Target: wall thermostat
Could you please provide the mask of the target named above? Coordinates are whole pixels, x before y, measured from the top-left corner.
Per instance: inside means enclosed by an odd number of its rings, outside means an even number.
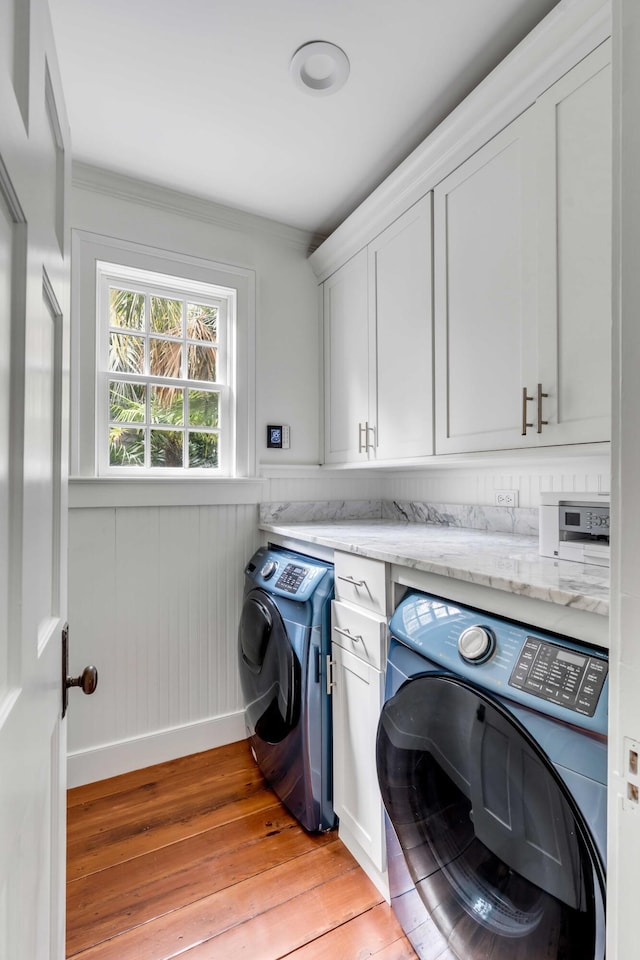
[[[287,425],[267,425],[267,448],[289,449],[290,445],[290,427]]]

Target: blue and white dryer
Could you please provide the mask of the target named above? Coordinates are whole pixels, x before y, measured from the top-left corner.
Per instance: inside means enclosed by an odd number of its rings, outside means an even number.
[[[334,570],[332,564],[283,549],[262,547],[256,552],[245,568],[245,593],[239,628],[239,668],[245,704],[245,725],[253,754],[266,780],[280,799],[308,831],[325,831],[334,825],[332,794],[331,708],[327,692],[326,673],[327,656],[330,652],[330,605],[334,592]]]
[[[392,906],[421,960],[600,960],[605,956],[606,803],[607,793],[607,652],[416,591],[406,595],[391,618],[385,701],[378,726],[377,749],[378,779],[387,814],[387,849]]]

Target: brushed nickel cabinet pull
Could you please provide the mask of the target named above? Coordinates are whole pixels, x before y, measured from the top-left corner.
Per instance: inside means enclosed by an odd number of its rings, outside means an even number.
[[[542,398],[548,398],[548,393],[542,392],[542,384],[538,382],[537,387],[537,432],[538,434],[542,433],[542,429],[543,425],[548,425],[548,421],[542,419]]]
[[[376,441],[376,426],[369,426],[368,421],[365,426],[366,426],[366,439],[365,448],[367,452],[371,449],[375,450],[377,444]],[[371,432],[373,436],[373,441],[371,444],[369,441],[369,433]]]
[[[358,453],[367,452],[367,424],[365,423],[359,422],[358,427]],[[363,441],[363,432],[364,434],[364,444]]]
[[[346,576],[338,575],[337,579],[341,580],[350,584],[357,587],[361,587],[365,585],[366,581],[362,580],[358,580],[350,575]]]
[[[526,436],[528,428],[535,425],[531,422],[527,422],[527,402],[534,400],[534,397],[528,395],[526,386],[522,388],[522,426],[521,435]]]
[[[326,655],[326,689],[327,695],[331,695],[332,691],[332,688],[336,686],[336,681],[332,679],[332,668],[335,664],[335,661],[331,659],[331,655]]]
[[[353,641],[357,642],[361,642],[363,639],[362,635],[354,635],[347,629],[343,629],[338,627],[334,627],[334,631],[339,634]]]

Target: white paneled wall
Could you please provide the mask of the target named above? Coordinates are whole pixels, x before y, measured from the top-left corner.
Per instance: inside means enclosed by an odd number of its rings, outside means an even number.
[[[382,498],[386,483],[384,475],[361,471],[326,471],[322,468],[311,471],[301,470],[266,476],[263,482],[262,502],[347,500],[378,500]]]
[[[560,457],[549,456],[549,451],[537,451],[537,462],[522,462],[516,455],[510,460],[507,454],[501,455],[499,464],[469,462],[443,467],[435,461],[427,468],[404,471],[348,470],[298,469],[268,472],[263,481],[262,501],[267,502],[382,499],[427,502],[494,505],[494,491],[507,489],[519,491],[519,506],[538,507],[541,492],[564,491],[608,492],[610,488],[609,456],[604,454],[587,457],[570,456]]]
[[[602,455],[588,458],[569,458],[551,461],[541,458],[537,464],[521,464],[514,458],[512,465],[503,459],[499,467],[466,465],[459,468],[425,470],[388,475],[381,496],[386,499],[449,503],[492,505],[495,501],[494,493],[498,490],[518,490],[520,507],[539,507],[541,492],[562,491],[581,491],[608,492],[610,488],[609,456]]]
[[[243,567],[258,543],[256,505],[214,506],[74,509],[70,511],[70,670],[78,674],[87,663],[95,663],[99,671],[99,687],[91,699],[71,690],[69,733],[70,783],[83,782],[244,737],[236,648],[243,583]]]

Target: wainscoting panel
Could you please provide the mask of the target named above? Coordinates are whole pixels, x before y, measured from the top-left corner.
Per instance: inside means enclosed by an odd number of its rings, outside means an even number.
[[[520,463],[515,457],[512,463],[493,466],[471,464],[458,468],[435,468],[431,470],[400,472],[388,475],[381,495],[383,499],[391,500],[490,505],[495,504],[495,490],[516,490],[519,494],[519,506],[538,508],[540,501],[540,493],[557,491],[606,493],[610,490],[609,455],[586,457],[565,457],[553,461],[546,450],[535,463]]]
[[[68,744],[72,785],[108,776],[174,756],[204,749],[203,740],[211,747],[243,735],[242,706],[236,658],[237,629],[243,588],[243,567],[258,543],[256,505],[75,509],[70,511],[70,613],[70,672],[78,674],[87,662],[97,665],[100,685],[92,698],[70,690]],[[153,756],[144,758],[146,744]]]

